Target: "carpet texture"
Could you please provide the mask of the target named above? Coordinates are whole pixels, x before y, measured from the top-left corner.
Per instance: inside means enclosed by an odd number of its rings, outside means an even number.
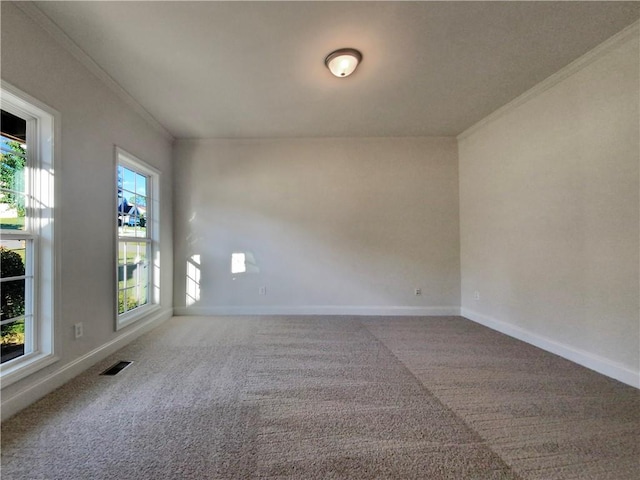
[[[240,479],[251,478],[354,479],[384,478],[411,479],[638,479],[640,424],[640,392],[547,353],[457,317],[421,318],[357,317],[176,317],[7,421],[2,426],[2,480],[72,479]],[[113,378],[98,375],[117,360],[131,360],[135,363]]]

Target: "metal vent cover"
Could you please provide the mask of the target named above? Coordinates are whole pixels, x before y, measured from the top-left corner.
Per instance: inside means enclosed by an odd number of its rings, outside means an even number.
[[[119,362],[115,364],[100,374],[101,375],[112,376],[116,375],[134,362],[131,361],[119,361]]]

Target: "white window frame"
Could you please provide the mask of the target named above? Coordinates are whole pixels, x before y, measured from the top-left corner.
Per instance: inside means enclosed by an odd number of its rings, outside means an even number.
[[[55,353],[55,323],[57,317],[59,275],[56,268],[59,251],[54,236],[55,217],[54,168],[59,157],[60,114],[46,105],[3,80],[0,92],[0,108],[27,121],[27,168],[25,174],[25,181],[27,197],[27,211],[24,231],[2,231],[3,239],[27,240],[28,257],[25,267],[27,276],[32,276],[31,288],[25,288],[25,301],[33,314],[30,330],[31,341],[25,345],[25,354],[0,365],[0,376],[2,389],[57,361],[59,357]]]
[[[115,248],[114,252],[115,266],[114,282],[115,290],[115,329],[119,330],[126,327],[160,309],[160,260],[159,237],[160,228],[159,217],[159,186],[161,172],[157,169],[121,148],[116,146],[114,155],[115,159],[114,172],[115,172],[114,191],[115,206],[114,211]],[[149,258],[149,273],[148,302],[144,305],[120,314],[118,310],[119,286],[118,271],[119,242],[148,242],[150,247]],[[121,165],[146,176],[148,180],[147,189],[146,226],[148,237],[138,237],[120,236],[118,226],[118,168]]]

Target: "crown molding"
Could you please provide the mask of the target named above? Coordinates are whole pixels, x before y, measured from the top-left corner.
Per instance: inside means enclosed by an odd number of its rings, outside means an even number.
[[[54,38],[58,44],[66,50],[105,85],[109,88],[122,100],[128,105],[152,127],[164,137],[172,143],[175,137],[157,120],[132,96],[78,45],[55,23],[32,2],[13,2],[17,7]]]
[[[456,137],[458,141],[464,140],[480,129],[505,115],[531,99],[536,97],[586,67],[629,39],[630,37],[639,35],[640,29],[640,20],[638,20],[583,55],[536,85],[524,93],[487,116],[461,133]]]

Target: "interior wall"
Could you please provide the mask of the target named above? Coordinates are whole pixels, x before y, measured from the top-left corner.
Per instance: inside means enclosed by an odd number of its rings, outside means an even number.
[[[459,138],[462,314],[519,337],[637,386],[640,356],[639,287],[639,43],[637,27],[600,47],[573,73],[515,107]]]
[[[175,307],[178,314],[282,313],[401,314],[458,313],[459,300],[459,247],[457,147],[455,138],[328,138],[320,139],[224,140],[178,140],[174,147],[175,189]],[[231,257],[233,253],[246,253],[251,260],[246,273],[231,273]],[[421,289],[422,295],[415,295],[415,288]]]
[[[55,321],[56,353],[60,358],[58,362],[2,390],[3,418],[21,401],[23,406],[56,385],[57,381],[75,373],[89,362],[96,360],[103,350],[122,344],[117,341],[130,336],[134,326],[115,332],[114,274],[115,230],[115,175],[114,146],[119,146],[162,171],[161,183],[160,240],[162,310],[170,316],[172,307],[172,186],[171,141],[147,123],[48,34],[12,3],[2,2],[1,34],[2,46],[1,73],[4,80],[59,112],[61,121],[61,158],[56,158],[55,173],[56,202],[55,211],[55,232],[59,257],[57,268],[59,276],[57,317]],[[74,340],[73,325],[82,321],[84,328],[83,337]]]

